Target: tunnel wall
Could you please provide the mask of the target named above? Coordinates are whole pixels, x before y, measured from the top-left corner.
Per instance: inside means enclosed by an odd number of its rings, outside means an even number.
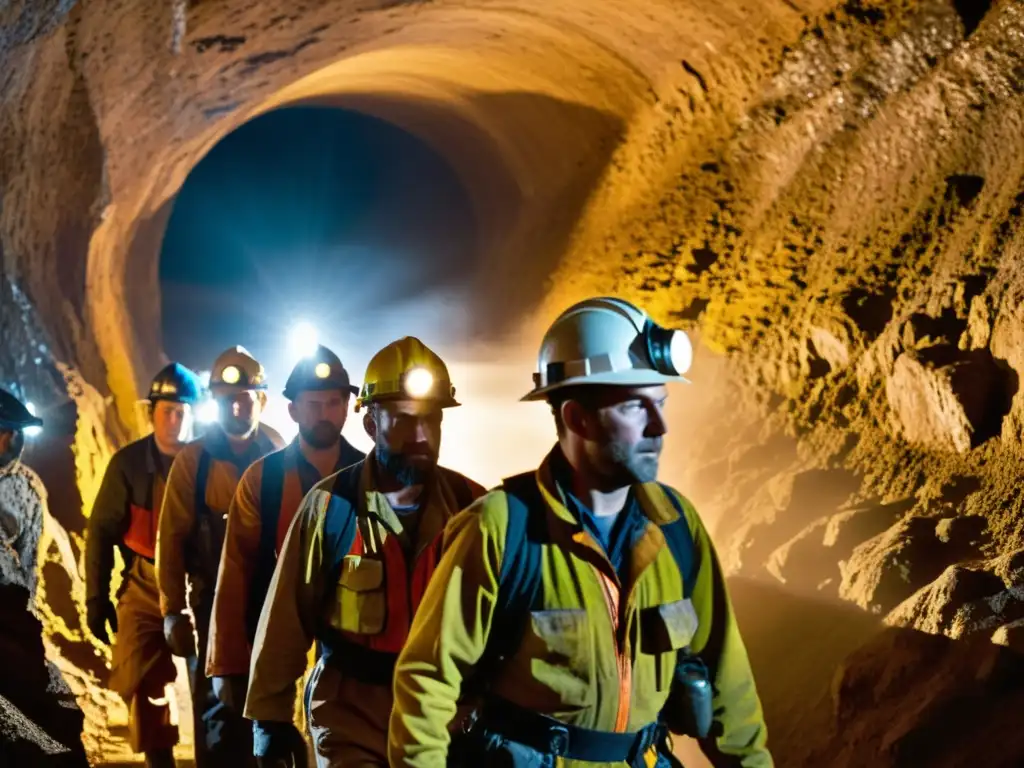
[[[689,326],[702,341],[692,390],[673,405],[679,436],[668,462],[688,477],[687,489],[716,526],[718,545],[730,571],[855,604],[890,623],[955,638],[977,632],[1015,643],[1024,529],[1017,479],[1024,421],[1020,210],[1024,197],[1024,13],[1019,2],[778,0],[545,2],[174,2],[144,5],[112,0],[16,0],[0,9],[0,315],[6,344],[0,355],[0,377],[48,406],[74,399],[79,417],[75,459],[85,507],[109,449],[133,433],[132,406],[141,386],[162,361],[156,259],[173,198],[194,163],[233,128],[270,109],[293,103],[331,103],[382,117],[423,138],[452,164],[472,197],[485,244],[478,282],[480,329],[492,341],[542,322],[571,300],[593,292],[625,294],[650,308],[658,319]]]

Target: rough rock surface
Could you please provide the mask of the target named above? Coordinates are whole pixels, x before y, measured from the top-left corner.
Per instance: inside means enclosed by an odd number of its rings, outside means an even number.
[[[916,766],[943,768],[976,765],[1011,768],[1020,765],[1024,752],[1024,733],[1015,720],[1024,702],[1024,666],[1019,655],[982,637],[960,641],[906,629],[890,630],[863,645],[842,664],[832,686],[835,719],[829,744],[815,752],[806,764],[833,768]]]
[[[0,377],[48,411],[73,401],[77,425],[64,460],[73,464],[85,510],[111,448],[133,433],[132,408],[140,383],[161,363],[155,257],[173,196],[194,163],[219,137],[262,111],[310,99],[365,111],[414,131],[452,162],[478,207],[485,260],[478,276],[480,327],[499,327],[539,304],[539,323],[582,294],[612,292],[638,300],[662,321],[687,324],[702,342],[691,390],[672,404],[673,448],[665,469],[686,475],[685,489],[715,526],[722,558],[731,570],[815,592],[822,584],[848,602],[941,638],[872,645],[851,661],[838,703],[850,764],[876,764],[852,740],[859,733],[897,765],[934,734],[956,757],[991,731],[958,727],[941,702],[971,700],[963,674],[936,683],[929,659],[945,663],[961,651],[947,633],[971,626],[1008,644],[1017,630],[1011,600],[1018,583],[997,569],[1024,546],[1024,498],[1018,488],[1024,439],[1024,265],[1024,7],[1016,0],[782,0],[539,2],[533,0],[325,3],[237,0],[140,4],[106,0],[15,0],[0,6],[0,164]],[[46,600],[67,603],[47,622],[59,657],[81,673],[80,699],[102,702],[102,655],[80,631],[72,585],[53,584]],[[897,678],[936,686],[935,710],[913,706],[914,689]],[[890,675],[876,691],[869,672]]]
[[[0,675],[0,765],[35,765],[60,767],[89,766],[81,739],[84,719],[72,693],[57,667],[45,658],[42,625],[27,608],[29,591],[23,586],[0,584],[0,615],[4,629],[0,639],[0,656],[5,660]]]

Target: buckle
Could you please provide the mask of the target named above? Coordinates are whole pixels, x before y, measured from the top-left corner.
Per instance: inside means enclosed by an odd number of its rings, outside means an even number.
[[[569,750],[570,741],[568,729],[562,725],[550,725],[548,731],[548,749],[550,754],[557,756],[563,756],[567,754]]]
[[[662,737],[663,733],[667,734],[667,729],[663,731],[663,727],[660,723],[656,722],[648,725],[638,731],[626,760],[627,763],[631,765],[639,763],[650,749],[658,744]]]

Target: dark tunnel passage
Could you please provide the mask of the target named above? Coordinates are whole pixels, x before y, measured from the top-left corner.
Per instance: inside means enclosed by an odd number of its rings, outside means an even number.
[[[322,342],[335,349],[355,372],[373,350],[405,332],[429,335],[442,327],[448,339],[460,329],[449,311],[477,269],[477,231],[469,198],[449,165],[422,141],[390,123],[356,112],[307,105],[282,109],[260,116],[227,136],[193,169],[176,198],[162,246],[160,272],[166,354],[198,370],[207,369],[221,349],[240,343],[262,360],[272,381],[283,383],[291,364],[290,332],[297,323],[312,324]]]

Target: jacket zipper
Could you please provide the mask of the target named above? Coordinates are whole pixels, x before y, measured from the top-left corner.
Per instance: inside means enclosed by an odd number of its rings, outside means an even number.
[[[599,574],[604,591],[605,602],[611,618],[613,646],[615,650],[619,684],[618,705],[614,732],[625,732],[628,725],[632,685],[632,669],[628,656],[624,633],[620,644],[620,635],[619,600],[615,596],[616,586],[607,574],[599,571]]]

